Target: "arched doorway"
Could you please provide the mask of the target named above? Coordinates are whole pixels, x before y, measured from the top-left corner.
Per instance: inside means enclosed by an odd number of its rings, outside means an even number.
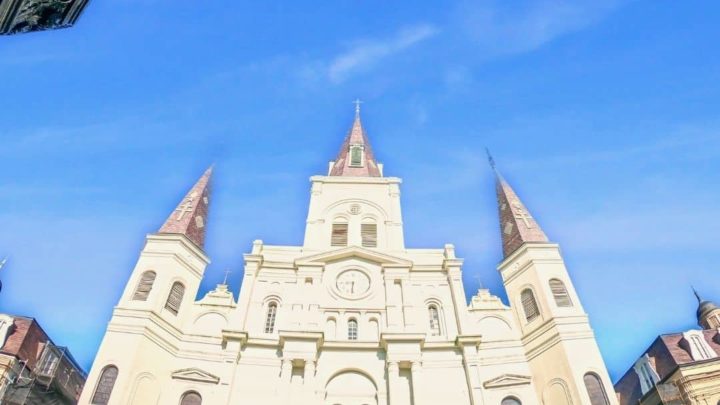
[[[356,371],[346,371],[336,375],[330,379],[325,388],[325,405],[377,405],[377,388],[371,379],[363,373]]]

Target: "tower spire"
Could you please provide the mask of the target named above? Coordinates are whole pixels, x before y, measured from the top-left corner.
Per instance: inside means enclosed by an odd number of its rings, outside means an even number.
[[[695,286],[691,286],[691,287],[696,298],[699,304],[703,301],[702,300],[699,294],[695,288],[693,287]]]
[[[505,258],[509,256],[522,245],[525,243],[541,243],[548,242],[548,238],[535,220],[531,215],[512,188],[500,174],[496,167],[495,162],[486,148],[490,165],[495,173],[496,181],[496,191],[499,213],[503,253]]]
[[[342,145],[337,157],[333,163],[329,173],[330,176],[374,177],[382,177],[381,170],[375,158],[366,133],[362,125],[360,114],[360,104],[363,102],[358,99],[354,101],[355,105],[355,116],[353,124]]]
[[[214,166],[210,166],[204,173],[186,195],[177,207],[167,219],[160,229],[158,233],[180,234],[184,235],[202,249],[204,247],[205,235],[205,228],[207,220],[210,192],[210,180]]]

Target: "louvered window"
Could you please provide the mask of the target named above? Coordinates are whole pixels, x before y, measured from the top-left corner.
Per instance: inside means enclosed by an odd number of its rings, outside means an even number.
[[[147,300],[152,288],[154,282],[156,277],[156,273],[152,271],[147,271],[142,274],[140,282],[138,284],[133,297],[133,300],[143,301]]]
[[[439,312],[436,305],[429,306],[429,312],[430,330],[432,336],[441,336],[441,329],[439,316]]]
[[[550,288],[556,304],[559,307],[571,307],[572,303],[566,288],[564,284],[561,280],[555,279],[550,279],[549,284]]]
[[[201,405],[202,403],[202,399],[200,395],[196,392],[187,392],[182,396],[181,403],[180,405]]]
[[[591,405],[609,405],[609,401],[602,382],[599,376],[593,373],[587,373],[584,377],[584,382],[589,396]]]
[[[521,294],[521,300],[522,304],[525,314],[527,322],[531,322],[539,316],[539,310],[533,292],[529,289],[524,289]]]
[[[348,322],[348,339],[351,340],[357,340],[358,338],[358,324],[356,320],[351,318]]]
[[[363,162],[363,146],[361,145],[352,145],[350,148],[350,166],[358,166],[358,167],[362,166]]]
[[[373,223],[362,223],[361,226],[361,231],[362,247],[377,247],[377,224]]]
[[[95,392],[91,400],[91,404],[98,405],[104,405],[108,404],[114,385],[118,375],[118,369],[114,366],[108,366],[101,372]]]
[[[175,282],[172,286],[171,290],[166,302],[165,307],[166,309],[175,315],[177,315],[184,295],[185,288],[183,284],[179,282]]]
[[[264,332],[267,333],[273,333],[275,328],[275,324],[277,312],[277,305],[275,302],[271,302],[268,306],[268,308],[266,316]]]
[[[347,246],[348,240],[348,223],[335,223],[332,225],[331,246],[338,247]]]

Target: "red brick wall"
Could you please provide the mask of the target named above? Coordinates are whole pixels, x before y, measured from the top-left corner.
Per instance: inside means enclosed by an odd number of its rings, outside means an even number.
[[[15,356],[21,360],[27,361],[28,367],[33,368],[42,352],[44,345],[49,339],[42,329],[34,319],[16,317],[14,320],[14,329],[8,337],[5,343],[0,350],[1,352]]]

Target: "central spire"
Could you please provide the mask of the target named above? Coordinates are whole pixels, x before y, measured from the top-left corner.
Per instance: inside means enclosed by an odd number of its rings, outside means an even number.
[[[521,246],[526,243],[544,243],[548,242],[547,237],[536,221],[531,215],[512,188],[500,174],[497,169],[494,160],[487,149],[488,159],[496,177],[496,190],[502,241],[503,254],[506,259],[509,256]]]
[[[381,168],[376,161],[366,133],[362,125],[360,114],[360,105],[361,101],[359,99],[354,101],[356,106],[355,111],[355,118],[351,128],[345,139],[337,157],[333,163],[329,175],[332,176],[371,177],[382,177]]]

